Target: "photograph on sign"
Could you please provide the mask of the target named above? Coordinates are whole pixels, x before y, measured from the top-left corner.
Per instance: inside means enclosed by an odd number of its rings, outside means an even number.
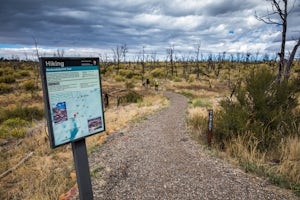
[[[41,58],[41,70],[45,103],[48,125],[52,147],[54,147],[74,141],[105,130],[102,100],[102,96],[99,65],[99,58]]]

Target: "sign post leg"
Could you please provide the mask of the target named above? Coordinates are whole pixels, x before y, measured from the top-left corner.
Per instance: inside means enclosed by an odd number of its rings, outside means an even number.
[[[93,194],[91,181],[90,177],[90,173],[88,161],[85,139],[83,139],[78,141],[72,142],[72,148],[74,161],[76,173],[78,188],[79,190],[80,200],[93,200]]]

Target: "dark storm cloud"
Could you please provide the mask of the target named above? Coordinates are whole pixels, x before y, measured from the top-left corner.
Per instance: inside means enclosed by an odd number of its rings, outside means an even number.
[[[246,1],[234,0],[230,1],[222,0],[220,1],[212,1],[212,3],[207,6],[205,10],[205,13],[211,16],[215,16],[227,14],[232,14],[236,12],[240,12],[244,10],[251,9],[256,5],[253,2],[245,0]]]
[[[3,6],[0,7],[0,22],[2,27],[1,36],[3,37],[12,38],[7,41],[1,41],[1,43],[9,42],[13,42],[12,34],[16,38],[23,38],[21,44],[28,44],[33,43],[32,37],[36,38],[41,45],[55,46],[60,43],[66,45],[66,46],[71,45],[79,46],[86,45],[87,39],[92,37],[96,42],[89,42],[88,45],[93,45],[102,40],[98,40],[99,37],[107,37],[106,40],[111,39],[109,35],[103,34],[106,30],[114,33],[123,27],[121,20],[113,22],[113,17],[124,17],[121,13],[115,14],[108,7],[106,10],[96,9],[94,3],[81,3],[84,1],[38,1],[34,0],[22,1],[17,1],[11,0],[5,2]]]
[[[181,52],[193,50],[195,45],[201,41],[204,51],[247,51],[259,48],[266,49],[278,36],[281,28],[265,25],[254,18],[255,11],[264,14],[270,6],[267,2],[259,0],[208,0],[204,1],[194,0],[125,0],[121,1],[113,0],[108,1],[98,0],[54,0],[50,1],[44,0],[4,0],[0,7],[0,21],[1,27],[0,44],[12,44],[33,46],[35,38],[39,46],[46,48],[63,48],[67,49],[82,48],[98,48],[110,50],[118,45],[127,44],[129,48],[136,52],[141,51],[142,47],[146,46],[148,51],[165,52],[167,48],[173,45]],[[300,30],[298,21],[300,10],[298,1],[293,11],[293,16],[289,23],[293,30]]]
[[[113,43],[125,43],[136,42],[141,43],[153,36],[145,33],[146,29],[157,26],[158,29],[170,31],[166,34],[162,33],[158,38],[167,42],[176,37],[187,34],[183,32],[175,34],[171,32],[181,29],[180,24],[176,27],[171,24],[151,24],[147,26],[147,19],[141,20],[138,24],[132,21],[137,13],[154,13],[163,15],[161,20],[169,20],[163,16],[183,16],[202,12],[201,3],[198,7],[188,6],[184,6],[185,2],[177,3],[174,1],[160,1],[149,3],[134,1],[125,1],[121,2],[115,1],[110,1],[106,2],[100,1],[44,1],[32,0],[24,1],[8,0],[0,9],[0,18],[3,30],[1,36],[11,38],[5,42],[12,42],[13,38],[10,37],[13,32],[14,38],[24,38],[22,44],[29,44],[33,42],[32,37],[36,38],[41,45],[46,45],[55,46],[60,44],[81,46],[86,44],[88,36],[94,39],[94,43],[88,44],[92,46],[100,45],[104,41],[109,41]],[[228,12],[239,8],[234,8],[231,3],[222,2],[218,4],[210,3],[206,11],[212,14]],[[203,29],[208,28],[209,24],[202,23],[201,28]],[[135,26],[132,32],[127,31],[133,25]],[[143,36],[141,42],[136,32]],[[170,23],[175,23],[170,17]]]

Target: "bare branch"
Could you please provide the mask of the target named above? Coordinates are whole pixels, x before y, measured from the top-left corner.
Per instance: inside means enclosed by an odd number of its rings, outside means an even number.
[[[121,46],[121,54],[123,57],[125,63],[126,61],[126,55],[128,52],[128,48],[126,44],[125,44]]]
[[[35,43],[35,45],[36,54],[38,61],[40,57],[38,49],[38,44],[36,39],[33,35],[34,45]]]
[[[29,154],[20,161],[16,165],[4,172],[0,175],[0,179],[6,176],[10,173],[16,169],[22,164],[26,161],[31,157],[32,157],[33,153],[34,152],[30,152]]]
[[[296,0],[294,0],[290,9],[290,10],[287,11],[288,16],[294,9],[295,7],[295,4]]]
[[[255,18],[260,21],[264,22],[265,24],[269,24],[278,25],[282,26],[283,24],[272,20],[270,16],[272,16],[279,13],[275,12],[271,13],[268,12],[266,15],[262,16],[258,16],[257,12],[255,12]]]
[[[280,1],[273,0],[272,3],[272,7],[274,12],[277,12],[281,19],[284,20],[284,13],[283,13],[279,4]],[[282,0],[285,2],[286,4],[286,0]]]

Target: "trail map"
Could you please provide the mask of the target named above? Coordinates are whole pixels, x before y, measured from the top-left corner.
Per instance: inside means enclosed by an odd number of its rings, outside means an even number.
[[[53,130],[54,140],[54,145],[57,146],[104,130],[103,114],[101,98],[101,93],[99,73],[98,66],[74,66],[46,67],[46,77],[48,88],[48,92],[51,117],[51,122]]]

